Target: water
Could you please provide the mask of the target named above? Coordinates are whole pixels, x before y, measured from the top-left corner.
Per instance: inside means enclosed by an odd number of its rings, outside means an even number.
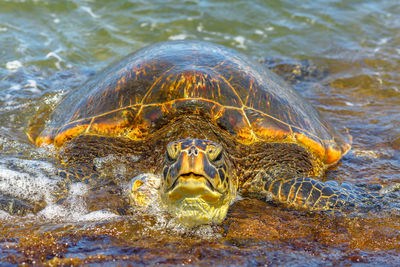
[[[337,166],[328,172],[325,179],[390,186],[400,182],[400,32],[400,7],[396,1],[305,1],[300,4],[293,1],[194,1],[135,1],[131,3],[123,1],[9,1],[1,0],[0,5],[0,175],[0,193],[32,200],[44,200],[51,204],[36,215],[28,214],[24,217],[12,216],[0,211],[0,257],[3,263],[54,264],[154,264],[305,265],[339,265],[361,263],[396,265],[400,263],[400,220],[397,211],[346,218],[322,215],[311,215],[284,209],[253,200],[238,201],[232,206],[227,218],[221,226],[207,226],[188,231],[161,218],[156,220],[143,214],[128,216],[117,216],[110,212],[92,210],[83,195],[88,189],[83,185],[77,185],[63,206],[56,203],[52,194],[62,179],[56,175],[58,164],[52,151],[34,147],[25,134],[28,122],[39,109],[51,110],[67,91],[76,89],[95,72],[135,50],[158,41],[185,39],[197,39],[210,41],[235,48],[257,60],[274,58],[285,61],[306,59],[325,71],[326,75],[296,83],[295,87],[343,133],[352,136],[352,149]]]

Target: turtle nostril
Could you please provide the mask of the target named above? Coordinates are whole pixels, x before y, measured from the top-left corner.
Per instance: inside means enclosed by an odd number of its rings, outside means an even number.
[[[197,148],[193,146],[189,148],[188,153],[189,156],[198,156],[198,152],[199,153]]]

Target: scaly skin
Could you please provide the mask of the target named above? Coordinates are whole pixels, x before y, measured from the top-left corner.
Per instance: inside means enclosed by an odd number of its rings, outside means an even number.
[[[166,209],[183,224],[190,227],[202,224],[222,222],[225,218],[229,206],[236,195],[238,179],[232,169],[231,157],[225,154],[222,147],[216,143],[211,141],[195,139],[186,139],[168,143],[162,175],[160,190],[161,200],[164,204]],[[254,177],[243,185],[242,195],[274,201],[288,207],[313,211],[342,211],[346,208],[373,201],[375,197],[362,189],[348,185],[341,187],[330,182],[325,183],[298,173],[294,170],[282,165],[257,172]],[[143,204],[143,192],[134,194],[147,181],[135,181],[132,190],[135,203]]]
[[[363,204],[371,203],[376,198],[376,194],[370,193],[362,189],[346,183],[340,186],[336,183],[327,182],[323,182],[301,174],[291,174],[283,168],[276,168],[261,172],[250,182],[244,185],[245,188],[244,193],[248,195],[266,200],[272,200],[277,203],[292,208],[301,209],[311,211],[344,211],[349,208],[350,209]]]

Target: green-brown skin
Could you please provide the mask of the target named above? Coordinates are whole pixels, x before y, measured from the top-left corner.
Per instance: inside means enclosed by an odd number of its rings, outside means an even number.
[[[61,162],[65,165],[66,181],[77,179],[97,185],[104,179],[114,179],[111,173],[95,171],[93,159],[116,154],[129,171],[128,179],[145,172],[160,174],[162,178],[159,194],[167,210],[182,223],[189,226],[208,223],[219,223],[224,220],[229,206],[239,191],[243,196],[272,200],[289,207],[311,210],[336,210],[370,200],[371,196],[354,188],[344,188],[319,181],[326,169],[340,160],[351,147],[329,125],[315,109],[278,77],[234,50],[206,42],[182,41],[157,44],[139,51],[100,73],[79,90],[66,97],[52,114],[46,127],[34,120],[27,135],[38,146],[53,144],[59,149]]]
[[[167,147],[166,157],[162,173],[162,180],[160,188],[161,199],[167,208],[169,212],[181,222],[187,225],[194,225],[212,223],[220,223],[225,219],[229,206],[234,198],[236,197],[238,181],[237,177],[233,175],[231,166],[225,159],[223,148],[218,144],[211,141],[195,139],[186,139],[169,143]]]

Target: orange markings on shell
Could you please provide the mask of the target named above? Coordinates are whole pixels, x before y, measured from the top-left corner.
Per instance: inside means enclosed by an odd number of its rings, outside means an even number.
[[[211,117],[214,121],[218,119],[223,116],[224,111],[225,109],[219,105],[217,104],[215,104],[211,109]]]
[[[253,130],[257,137],[258,137],[261,139],[268,141],[281,141],[290,136],[290,132],[288,132],[281,130],[272,129],[257,127],[253,127]]]
[[[126,137],[132,140],[137,141],[142,140],[149,137],[148,136],[150,126],[148,122],[144,121],[140,122],[142,123],[136,123],[134,127],[126,134]]]
[[[302,144],[309,148],[312,152],[318,156],[318,158],[323,160],[325,158],[325,154],[326,152],[324,147],[318,142],[312,139],[308,136],[302,133],[296,133],[294,134],[297,141]]]
[[[81,125],[77,125],[64,131],[63,131],[56,136],[55,136],[54,140],[54,144],[56,147],[60,147],[61,146],[67,141],[80,135],[86,130],[89,125],[90,124],[85,124]]]
[[[114,90],[115,92],[119,92],[121,88],[125,85],[125,77],[122,77],[117,83],[117,84]]]
[[[291,135],[291,130],[290,126],[276,119],[266,115],[260,113],[259,111],[248,108],[245,108],[245,112],[253,130],[256,136],[261,139],[267,141],[281,141]]]
[[[48,145],[52,144],[53,140],[53,138],[51,136],[47,135],[41,135],[37,137],[36,140],[35,144],[39,147]]]
[[[183,41],[163,43],[138,51],[96,77],[79,91],[73,92],[54,112],[54,119],[39,136],[28,135],[38,146],[53,143],[58,146],[69,140],[82,134],[113,136],[122,136],[135,140],[142,140],[150,137],[162,127],[167,127],[178,116],[185,116],[195,114],[202,119],[217,126],[241,143],[248,144],[255,142],[274,142],[297,143],[309,150],[322,162],[328,165],[335,164],[351,147],[335,133],[308,103],[293,91],[282,81],[273,74],[239,53],[224,47],[204,42]]]
[[[332,146],[328,146],[326,150],[325,160],[325,164],[330,165],[334,164],[340,160],[342,156],[346,154],[350,149],[351,148],[350,144],[344,144],[344,147],[343,145],[342,150],[340,150]]]
[[[119,136],[123,135],[126,130],[126,123],[122,122],[123,123],[93,123],[90,128],[87,132],[86,134],[92,134],[106,136]]]
[[[237,133],[237,137],[242,144],[253,144],[256,139],[253,132],[250,128],[240,128]]]
[[[171,102],[164,104],[161,105],[161,111],[165,114],[170,114],[175,112],[175,108],[174,110],[173,106]]]

